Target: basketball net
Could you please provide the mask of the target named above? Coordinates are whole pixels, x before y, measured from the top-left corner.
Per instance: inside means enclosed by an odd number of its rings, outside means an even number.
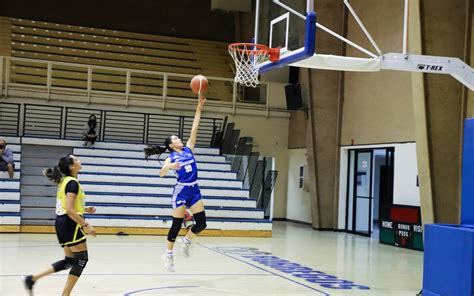
[[[228,50],[236,65],[236,72],[234,81],[243,85],[250,87],[255,87],[259,84],[259,80],[258,76],[259,72],[259,65],[268,59],[273,62],[278,61],[279,57],[279,49],[268,48],[267,46],[259,44],[245,43],[234,43],[229,45]]]

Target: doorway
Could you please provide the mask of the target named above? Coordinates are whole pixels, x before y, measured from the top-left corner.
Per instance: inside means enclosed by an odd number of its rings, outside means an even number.
[[[389,148],[363,149],[353,149],[349,150],[348,168],[346,211],[346,231],[352,233],[369,237],[379,235],[380,224],[380,216],[390,209],[388,207],[392,202],[393,198],[393,189],[394,147]]]

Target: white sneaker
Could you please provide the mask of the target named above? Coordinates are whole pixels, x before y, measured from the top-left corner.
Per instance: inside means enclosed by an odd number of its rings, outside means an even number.
[[[175,272],[175,270],[173,256],[169,256],[166,254],[164,254],[163,257],[165,267],[171,272]]]
[[[179,242],[181,252],[187,257],[189,257],[189,250],[191,243],[192,242],[186,242],[184,237],[180,239]]]

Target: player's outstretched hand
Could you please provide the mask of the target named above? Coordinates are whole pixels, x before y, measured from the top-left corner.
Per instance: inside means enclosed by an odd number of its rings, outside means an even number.
[[[85,208],[85,212],[89,214],[94,214],[96,212],[96,208],[91,206],[92,207],[87,207]]]
[[[198,105],[202,107],[206,101],[206,96],[205,98],[204,94],[200,94]]]

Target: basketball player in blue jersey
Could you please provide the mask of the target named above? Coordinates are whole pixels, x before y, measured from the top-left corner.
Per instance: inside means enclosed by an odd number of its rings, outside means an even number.
[[[195,223],[188,232],[186,236],[179,240],[181,250],[185,256],[189,256],[189,248],[192,240],[202,231],[206,228],[206,218],[204,206],[198,184],[198,175],[196,163],[193,151],[195,145],[202,109],[206,100],[204,96],[200,95],[191,131],[190,137],[185,147],[177,135],[173,135],[165,139],[165,146],[150,146],[144,149],[145,156],[148,160],[149,156],[156,154],[160,155],[167,150],[171,152],[166,159],[159,173],[160,177],[165,176],[170,169],[176,171],[177,182],[174,189],[172,198],[173,218],[172,225],[168,233],[167,239],[166,252],[163,256],[165,267],[170,271],[174,271],[173,248],[175,242],[182,225],[186,210],[186,207],[190,209],[194,217]]]

